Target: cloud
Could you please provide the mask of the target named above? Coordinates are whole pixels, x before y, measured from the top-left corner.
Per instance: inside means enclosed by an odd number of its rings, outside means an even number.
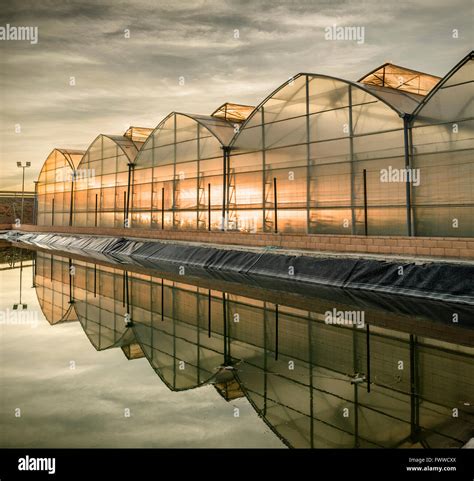
[[[0,24],[31,25],[39,27],[39,42],[36,46],[25,42],[0,42],[1,137],[0,160],[4,173],[0,189],[19,189],[20,179],[14,163],[19,160],[32,162],[33,168],[26,172],[29,189],[48,153],[56,146],[86,148],[98,133],[121,134],[126,123],[153,127],[172,110],[208,114],[226,100],[256,105],[280,84],[298,72],[315,72],[355,79],[387,60],[442,76],[472,47],[469,0],[399,2],[381,3],[375,0],[231,1],[158,1],[136,0],[132,2],[105,0],[99,4],[90,0],[77,3],[49,0],[41,2],[7,0],[2,6]],[[334,25],[364,25],[366,41],[362,46],[349,42],[328,42],[324,40],[324,27]],[[452,29],[459,29],[459,39],[452,39]],[[15,134],[15,124],[21,124],[22,134]],[[75,78],[75,87],[69,84],[71,76]],[[179,85],[179,77],[184,77],[185,85]]]

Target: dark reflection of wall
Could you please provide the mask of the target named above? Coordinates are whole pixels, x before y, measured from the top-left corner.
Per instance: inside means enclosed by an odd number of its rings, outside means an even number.
[[[32,260],[34,253],[33,251],[12,247],[12,243],[4,240],[0,240],[0,269],[5,270],[20,268],[20,264],[23,260],[23,267],[26,267],[28,262]]]
[[[170,389],[179,390],[193,388],[214,378],[219,366],[234,364],[240,389],[276,434],[292,447],[364,447],[408,445],[408,440],[419,441],[426,446],[459,446],[473,435],[474,421],[471,405],[474,400],[474,368],[472,349],[371,326],[371,330],[328,325],[323,322],[323,312],[307,311],[254,299],[141,274],[75,261],[75,276],[70,287],[68,259],[54,257],[53,280],[65,299],[72,290],[74,308],[89,338],[97,349],[120,346],[124,349],[142,351],[157,373]],[[42,262],[43,283],[47,285],[49,255],[38,253],[37,271]],[[221,391],[230,399],[240,396],[232,379]],[[124,316],[128,311],[134,327],[125,327]],[[360,384],[350,383],[356,377],[362,378]],[[454,408],[459,410],[458,418],[451,416]],[[371,380],[368,393],[367,377]],[[348,417],[343,416],[347,407]]]

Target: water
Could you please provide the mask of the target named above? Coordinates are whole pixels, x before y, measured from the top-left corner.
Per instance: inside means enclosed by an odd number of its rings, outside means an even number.
[[[1,350],[0,447],[379,447],[460,447],[474,435],[474,380],[472,310],[464,306],[306,286],[293,286],[270,280],[254,280],[193,272],[182,277],[172,271],[161,273],[138,266],[103,265],[39,252],[5,249],[0,274]],[[344,311],[357,313],[356,324],[327,324],[328,315]],[[26,310],[13,310],[13,303],[26,303]],[[453,312],[458,315],[458,323],[452,323]]]

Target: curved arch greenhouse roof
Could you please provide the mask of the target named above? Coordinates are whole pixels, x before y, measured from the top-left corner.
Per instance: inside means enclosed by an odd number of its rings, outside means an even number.
[[[474,85],[474,51],[471,51],[447,73],[422,101],[413,113],[414,117],[420,116],[423,110],[435,100],[436,96],[446,89],[464,84],[470,84]],[[466,102],[466,107],[472,108],[473,96],[472,88],[468,99],[460,99]],[[467,75],[457,78],[465,68],[466,69]]]
[[[56,148],[58,149],[53,149],[61,153],[73,167],[77,167],[77,166],[80,161],[80,157],[86,152],[82,150],[76,150],[68,149]]]
[[[396,108],[400,115],[412,114],[414,110],[418,107],[423,98],[423,96],[398,90],[392,88],[358,83],[355,84],[365,87],[363,89],[383,101],[388,105]]]
[[[228,120],[214,116],[194,114],[181,113],[180,115],[185,115],[195,121],[201,125],[214,135],[219,141],[223,146],[227,146],[232,139],[235,133],[235,127],[233,123]]]
[[[193,114],[173,111],[163,118],[150,134],[147,140],[142,146],[142,150],[146,150],[146,145],[150,140],[163,126],[172,116],[182,116],[192,120],[206,129],[224,146],[228,145],[235,132],[235,128],[233,123],[225,119],[209,115]]]
[[[374,86],[323,74],[307,73],[302,72],[292,77],[278,87],[265,98],[254,110],[242,124],[241,128],[235,134],[229,145],[233,146],[240,134],[267,102],[274,98],[287,87],[291,85],[298,79],[305,76],[312,79],[325,79],[343,83],[365,92],[380,101],[393,111],[399,117],[403,117],[412,113],[418,106],[422,98],[417,99],[418,96],[401,91],[388,88]]]
[[[139,147],[129,138],[124,136],[119,135],[115,135],[99,134],[88,147],[83,156],[76,169],[79,169],[83,163],[88,161],[88,157],[87,155],[92,148],[100,141],[105,138],[115,143],[120,150],[124,153],[130,163],[134,163],[136,157],[139,151]]]
[[[58,148],[54,148],[48,155],[43,163],[42,167],[38,176],[38,181],[42,175],[45,170],[48,163],[54,159],[55,163],[58,154],[64,159],[64,163],[63,167],[68,167],[73,171],[76,169],[86,151],[81,150],[77,150]]]
[[[439,92],[451,86],[449,81],[474,58],[472,51],[442,79],[432,75],[390,63],[386,63],[372,70],[357,81],[353,81],[322,74],[304,72],[296,75],[276,88],[256,107],[231,103],[225,103],[218,108],[210,115],[204,115],[176,112],[171,112],[153,129],[138,127],[131,127],[122,135],[117,136],[101,134],[91,143],[86,152],[63,149],[54,149],[48,158],[55,152],[59,152],[73,169],[78,167],[85,157],[85,153],[103,136],[115,142],[126,155],[131,163],[135,163],[135,159],[145,150],[145,146],[171,116],[183,116],[192,120],[207,130],[224,147],[233,146],[239,135],[252,120],[266,102],[275,97],[291,83],[303,76],[307,76],[312,79],[326,79],[342,83],[365,92],[381,102],[394,111],[399,117],[416,116],[432,101]],[[239,129],[235,129],[235,123],[241,125]],[[78,154],[83,158],[77,161]]]

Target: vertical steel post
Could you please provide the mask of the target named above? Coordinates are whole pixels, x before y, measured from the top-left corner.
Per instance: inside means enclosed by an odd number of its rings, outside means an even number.
[[[24,221],[24,191],[25,175],[25,171],[26,167],[22,166],[22,193],[21,212],[21,223],[25,222]]]
[[[212,184],[208,183],[208,231],[211,231],[211,185]]]
[[[73,264],[71,258],[69,258],[69,304],[75,303],[74,302],[74,281],[72,271]]]
[[[263,345],[264,350],[263,367],[264,380],[263,385],[264,391],[263,414],[265,416],[267,412],[267,408],[268,390],[267,388],[268,384],[268,371],[267,367],[268,363],[267,358],[267,304],[264,300],[263,307],[263,341],[264,347]]]
[[[163,323],[164,319],[164,280],[162,277],[161,282],[161,320]]]
[[[308,334],[307,338],[308,342],[308,351],[309,373],[309,386],[310,394],[309,398],[310,404],[310,447],[314,449],[314,392],[313,369],[313,357],[312,330],[313,323],[309,314],[307,322],[308,322]]]
[[[37,251],[33,251],[32,256],[32,288],[35,288],[36,286],[36,281],[35,283],[36,275],[36,269],[37,255]]]
[[[176,168],[177,156],[177,121],[176,114],[174,114],[174,136],[173,153],[174,151],[173,175],[172,204],[171,202],[172,216],[172,229],[176,228],[176,216],[177,216],[176,212],[177,208],[176,204],[177,190],[177,177],[176,172],[177,172]]]
[[[165,189],[166,188],[162,187],[161,192],[161,228],[163,231],[164,227],[164,220],[165,202]]]
[[[266,223],[265,225],[266,217],[266,153],[265,124],[265,113],[263,105],[261,108],[261,120],[262,126],[261,124],[262,146],[262,231],[265,232],[266,228]]]
[[[355,203],[355,183],[354,160],[354,137],[352,99],[352,87],[350,84],[348,87],[349,119],[349,137],[350,159],[351,190],[350,194],[351,210],[351,233],[352,235],[356,234],[356,226]]]
[[[358,384],[354,382],[354,447],[357,448],[359,447],[359,410],[358,389]]]
[[[130,304],[129,285],[129,278],[128,271],[125,271],[126,287],[126,303],[127,313],[130,314]]]
[[[410,220],[411,230],[411,236],[417,236],[416,229],[416,209],[415,207],[416,199],[415,195],[416,189],[410,189],[410,204],[411,210],[410,208],[411,216]],[[411,169],[414,169],[416,164],[415,161],[413,138],[413,132],[411,127],[412,125],[412,117],[410,120],[408,127],[408,133],[409,153],[410,165]]]
[[[123,193],[123,214],[124,216],[123,227],[125,227],[126,221],[125,223],[127,216],[127,194],[125,190]]]
[[[196,207],[197,205],[196,214],[196,229],[199,230],[200,226],[200,206],[201,208],[200,201],[200,178],[201,174],[200,169],[200,125],[198,122],[196,125],[196,135],[197,133],[196,146],[197,150],[196,155],[197,168],[196,185]]]
[[[128,173],[127,194],[126,214],[127,224],[127,228],[129,225],[130,202],[132,183],[134,164],[132,163],[128,163]]]
[[[419,421],[418,412],[418,395],[417,390],[416,367],[416,337],[410,333],[409,339],[410,353],[410,419],[411,431],[410,436],[412,441],[416,441],[418,436],[419,430],[418,425]]]
[[[273,179],[274,199],[274,232],[278,234],[278,218],[277,214],[278,210],[277,203],[278,202],[277,195],[277,180],[275,176]]]
[[[69,225],[70,226],[74,225],[73,224],[73,218],[74,200],[74,196],[75,176],[75,171],[73,171],[73,177],[71,183],[71,189],[70,206]]]
[[[310,234],[310,221],[311,217],[310,213],[311,197],[311,148],[310,144],[311,140],[310,130],[309,103],[309,78],[306,74],[305,96],[306,94],[306,119],[307,153],[307,164],[306,173],[307,177],[306,186],[307,191],[306,192],[306,232]]]
[[[208,336],[210,339],[211,335],[211,328],[212,316],[211,318],[212,312],[212,302],[211,291],[209,288],[208,293]]]
[[[94,292],[94,299],[97,295],[97,264],[94,264],[94,289],[93,294]]]
[[[95,197],[95,227],[97,227],[98,223],[98,195],[96,192]]]
[[[363,169],[363,185],[364,205],[364,232],[367,237],[368,234],[368,216],[367,195],[367,173],[366,169]]]
[[[224,349],[224,365],[228,365],[228,336],[227,315],[226,293],[224,291],[223,293],[222,304],[223,308],[223,327]]]
[[[407,172],[406,183],[406,215],[407,235],[412,237],[412,230],[411,207],[411,173],[409,176],[408,174],[410,167],[410,161],[409,138],[409,128],[410,116],[406,114],[403,117],[404,141],[405,168]]]
[[[126,302],[125,301],[126,297],[125,276],[125,271],[123,271],[122,278],[122,307],[125,307]]]
[[[367,392],[370,393],[371,385],[370,387],[371,381],[371,374],[370,343],[370,333],[369,324],[367,324],[366,327],[366,372]]]
[[[278,360],[279,344],[279,307],[277,303],[275,306],[275,360]]]
[[[222,224],[221,229],[222,231],[226,230],[225,221],[226,223],[226,205],[227,173],[227,147],[223,147],[223,187],[222,210]]]

